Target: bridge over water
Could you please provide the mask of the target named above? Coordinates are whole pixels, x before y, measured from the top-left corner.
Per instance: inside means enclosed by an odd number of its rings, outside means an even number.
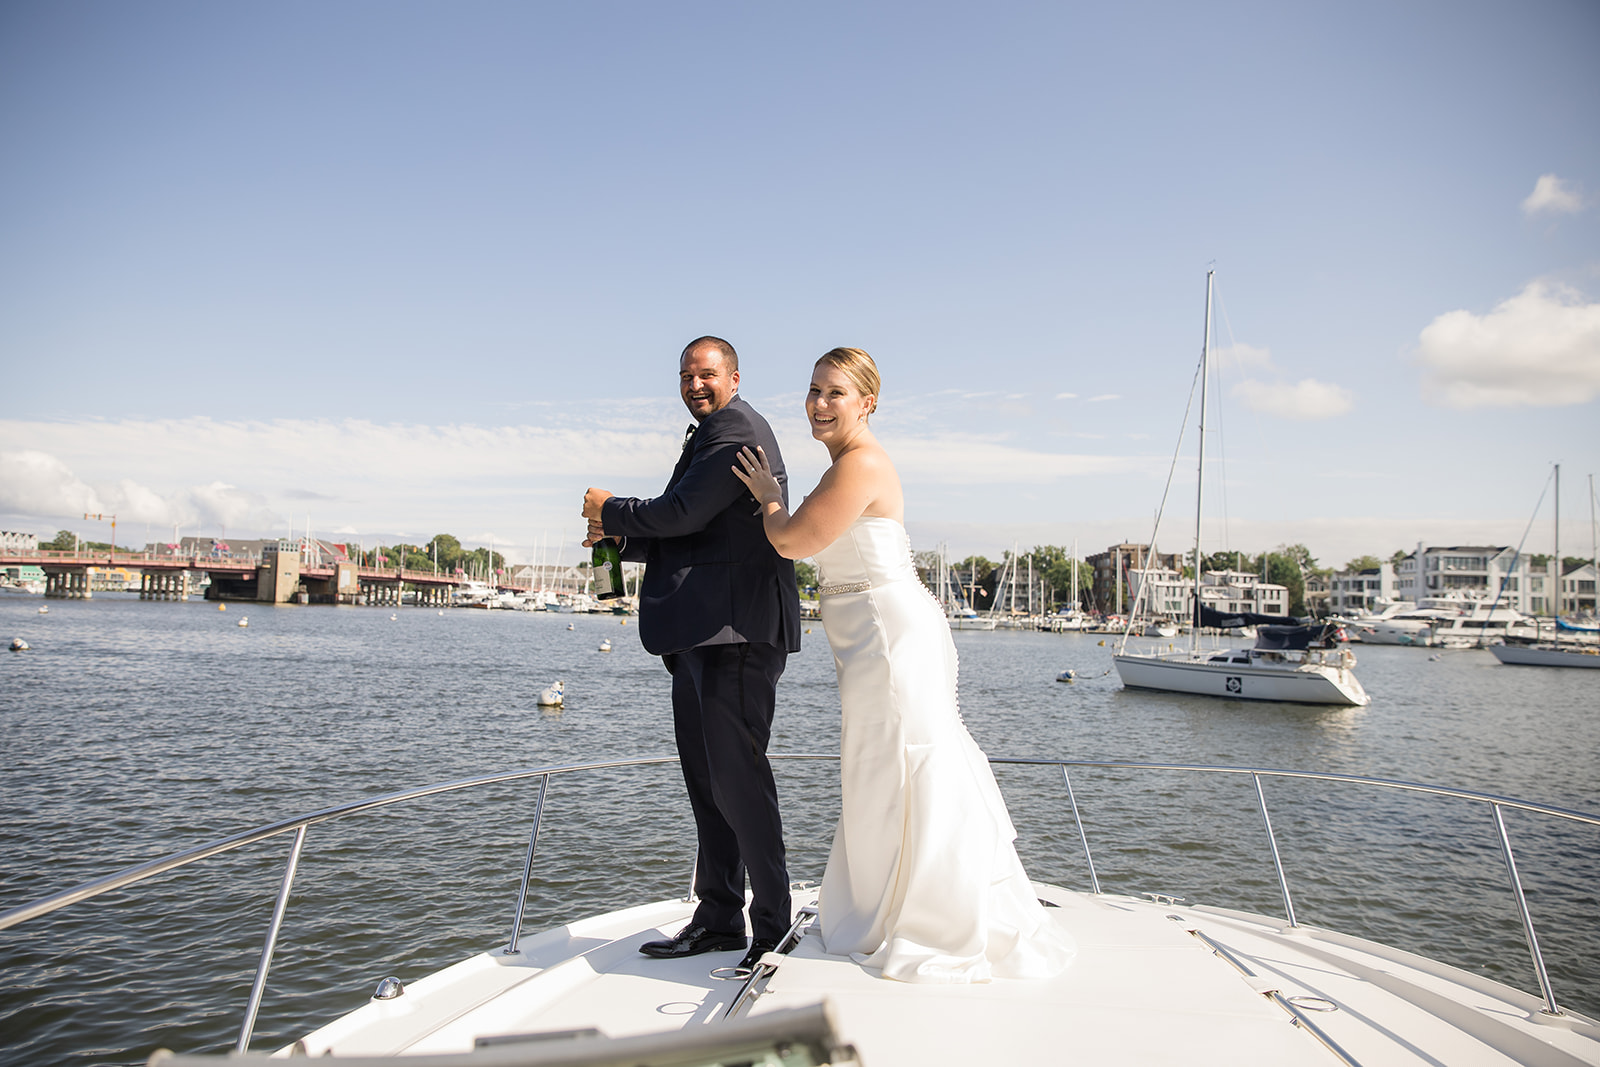
[[[141,573],[140,599],[189,599],[192,573],[203,572],[210,576],[205,599],[273,603],[342,603],[399,604],[403,583],[416,589],[419,606],[447,606],[460,579],[436,573],[386,567],[366,567],[349,560],[310,564],[303,560],[297,544],[291,543],[279,552],[269,548],[259,559],[204,555],[167,555],[148,552],[72,552],[41,550],[0,554],[0,567],[37,566],[46,574],[46,598],[89,598],[91,569],[121,568]]]

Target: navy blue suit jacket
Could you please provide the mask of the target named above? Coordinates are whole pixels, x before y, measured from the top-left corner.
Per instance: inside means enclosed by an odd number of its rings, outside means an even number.
[[[787,498],[786,476],[777,442],[766,420],[736,394],[727,405],[704,418],[687,444],[662,495],[650,499],[611,497],[602,506],[602,524],[608,535],[625,537],[624,558],[647,564],[640,592],[640,637],[645,650],[658,656],[707,644],[747,642],[770,644],[792,652],[800,649],[799,604],[793,563],[777,554],[767,539],[755,499],[732,471],[740,447],[762,447]]]

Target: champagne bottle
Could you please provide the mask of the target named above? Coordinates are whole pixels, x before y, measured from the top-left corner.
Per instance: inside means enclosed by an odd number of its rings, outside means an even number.
[[[610,538],[600,538],[592,547],[591,565],[597,600],[607,600],[617,598],[623,594],[623,581],[621,560],[617,542]]]

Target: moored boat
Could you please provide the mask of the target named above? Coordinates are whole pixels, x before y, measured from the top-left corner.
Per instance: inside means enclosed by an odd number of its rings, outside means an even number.
[[[1339,636],[1337,624],[1315,627],[1286,626],[1287,617],[1242,611],[1220,611],[1206,605],[1200,536],[1205,466],[1205,430],[1214,274],[1207,271],[1204,341],[1196,379],[1200,389],[1195,532],[1191,559],[1195,561],[1192,590],[1187,615],[1192,621],[1188,651],[1127,651],[1127,641],[1134,627],[1131,621],[1112,660],[1125,687],[1249,700],[1364,706],[1371,701],[1354,674],[1355,658],[1347,649],[1335,649]],[[1204,651],[1200,645],[1201,629],[1228,630],[1256,627],[1255,647]],[[1135,603],[1136,617],[1152,582],[1142,581]]]
[[[1493,646],[1490,650],[1502,664],[1510,665],[1585,668],[1600,669],[1600,648],[1591,646],[1561,645],[1550,642],[1529,644],[1509,643]]]

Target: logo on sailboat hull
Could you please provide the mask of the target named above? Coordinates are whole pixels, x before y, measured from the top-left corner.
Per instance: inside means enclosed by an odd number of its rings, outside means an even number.
[[[1242,678],[1237,676],[1227,676],[1225,682],[1225,687],[1228,693],[1242,693]]]

